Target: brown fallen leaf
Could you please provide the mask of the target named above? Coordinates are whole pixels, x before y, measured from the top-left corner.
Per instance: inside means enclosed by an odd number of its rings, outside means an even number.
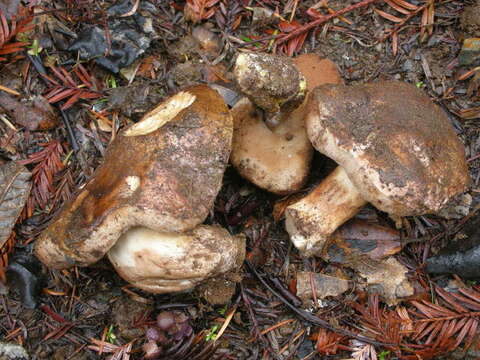
[[[18,98],[12,95],[5,93],[0,93],[0,108],[2,108],[8,113],[15,123],[26,128],[26,129],[31,131],[40,130],[49,130],[54,128],[59,125],[59,120],[52,107],[44,97],[40,96],[36,96],[27,102],[23,102]]]
[[[328,296],[337,296],[347,291],[350,287],[350,281],[336,277],[318,273],[308,272],[298,272],[296,278],[296,295],[304,301],[310,299],[315,298],[322,299]],[[313,292],[315,292],[315,297],[313,296]]]
[[[360,261],[353,265],[349,264],[348,266],[354,268],[361,276],[365,278],[369,287],[372,292],[380,294],[388,305],[395,305],[404,298],[414,295],[414,289],[406,276],[408,269],[397,261],[394,257],[389,258],[379,261],[372,260],[367,258],[366,261]]]
[[[367,256],[375,260],[378,260],[397,253],[401,250],[400,233],[395,229],[375,224],[360,220],[354,220],[348,222],[342,226],[332,235],[329,246],[327,246],[322,258],[326,260],[343,264],[354,261],[356,257]]]
[[[400,233],[395,229],[359,220],[352,220],[343,225],[333,234],[329,244],[321,257],[327,261],[339,263],[349,267],[356,271],[365,278],[369,288],[375,292],[380,293],[389,305],[395,304],[402,298],[413,295],[413,288],[406,277],[407,269],[394,258],[385,258],[396,253],[401,250]]]
[[[12,229],[22,210],[29,195],[31,186],[30,179],[31,174],[25,167],[15,162],[8,162],[0,167],[0,249],[9,238]]]

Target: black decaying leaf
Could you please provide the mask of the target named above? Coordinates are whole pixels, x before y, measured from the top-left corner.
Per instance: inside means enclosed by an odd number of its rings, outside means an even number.
[[[474,216],[465,226],[459,234],[443,249],[435,256],[429,258],[426,262],[426,271],[433,274],[456,274],[465,278],[476,279],[480,279],[480,274],[478,270],[480,263],[480,216]]]
[[[27,252],[17,252],[13,257],[7,269],[7,277],[9,286],[18,290],[20,295],[20,300],[25,308],[32,309],[37,307],[40,293],[42,280],[41,275],[41,266],[39,260]]]
[[[0,249],[8,238],[12,229],[24,206],[29,194],[31,186],[30,179],[31,173],[23,166],[14,162],[9,162],[0,167]]]

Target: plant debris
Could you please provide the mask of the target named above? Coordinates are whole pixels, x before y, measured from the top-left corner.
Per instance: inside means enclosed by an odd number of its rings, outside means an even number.
[[[131,16],[125,17],[117,17],[122,15],[123,6],[113,6],[107,11],[111,19],[106,24],[106,28],[101,27],[96,25],[86,24],[83,29],[78,35],[77,39],[70,45],[69,50],[76,53],[83,60],[93,60],[113,73],[117,73],[123,68],[131,64],[150,47],[151,39],[154,35],[154,31],[151,25],[151,19],[146,18],[137,13]],[[128,0],[122,3],[131,3]]]
[[[479,0],[259,0],[188,0],[168,1],[138,0],[32,1],[4,0],[0,2],[0,98],[8,101],[0,109],[0,164],[23,164],[31,174],[31,190],[19,215],[5,230],[6,239],[0,250],[0,350],[16,348],[19,358],[83,360],[87,359],[134,360],[146,358],[203,360],[312,360],[318,358],[368,360],[404,360],[473,359],[478,357],[480,290],[475,277],[480,193],[480,73],[476,43],[480,35]],[[227,114],[245,95],[235,82],[235,62],[240,54],[290,58],[299,68],[312,60],[322,60],[327,70],[310,69],[304,78],[329,74],[331,82],[348,89],[386,82],[409,83],[404,99],[418,93],[444,113],[431,122],[414,106],[402,105],[397,112],[408,113],[409,129],[425,126],[426,139],[439,131],[439,118],[450,125],[458,147],[464,149],[470,184],[438,212],[389,217],[378,204],[364,205],[352,221],[341,221],[316,256],[305,257],[293,244],[285,228],[285,210],[323,183],[338,164],[317,152],[311,157],[310,171],[293,193],[274,194],[250,183],[222,156],[224,167],[218,168],[218,194],[195,208],[203,211],[202,226],[221,228],[224,235],[241,241],[248,260],[234,271],[204,282],[193,291],[157,295],[132,286],[116,273],[111,263],[100,253],[89,267],[74,266],[60,270],[40,268],[32,252],[51,224],[88,188],[120,139],[144,138],[158,146],[152,135],[170,128],[192,152],[216,157],[191,138],[193,132],[208,144],[213,142],[198,121],[187,105],[176,116],[188,115],[190,120],[180,123],[166,116],[144,124],[141,118],[166,99],[201,83],[221,93],[228,100],[220,112]],[[106,183],[115,183],[118,174],[125,175],[131,161],[141,165],[151,152],[133,145],[116,152],[118,167],[105,173]],[[353,114],[353,132],[373,140],[376,128],[366,126],[369,114],[358,116],[372,97],[350,99],[342,96],[348,114]],[[82,211],[64,230],[75,236],[85,229],[81,222],[118,198],[102,185],[91,198],[95,209]],[[441,141],[426,157],[400,156],[403,171],[393,180],[409,180],[411,162],[431,161],[453,146]],[[157,156],[172,160],[171,168],[182,172],[189,157],[176,156],[174,140]],[[200,171],[192,171],[177,182],[182,194],[196,194]],[[378,142],[394,145],[406,139],[389,132],[377,137]],[[212,242],[209,251],[220,261],[226,257],[223,248]],[[172,327],[162,331],[156,317],[174,318]],[[254,150],[264,149],[264,135],[252,139]],[[161,177],[157,188],[165,190],[175,183]],[[65,244],[73,253],[84,245],[75,240]],[[180,264],[201,265],[203,258],[188,259]],[[256,110],[255,114],[261,122],[273,115]],[[137,129],[137,136],[123,136],[126,129]],[[158,194],[147,197],[158,202],[165,198]],[[175,270],[175,282],[179,273],[189,274],[181,267]],[[155,183],[158,171],[144,181]],[[207,101],[209,109],[218,108],[214,101]],[[287,77],[279,83],[295,86]],[[405,148],[414,149],[415,145],[406,141]],[[135,186],[135,179],[130,178],[127,186]],[[386,111],[387,118],[394,118],[393,111]],[[384,90],[381,100],[390,99]],[[440,271],[432,267],[438,260]],[[336,121],[335,132],[343,122]],[[331,199],[346,199],[336,194]],[[190,249],[186,244],[176,250]]]
[[[338,296],[345,292],[350,288],[350,284],[348,280],[342,279],[340,278],[322,274],[307,272],[297,272],[296,285],[297,290],[296,295],[303,300],[310,299],[322,299],[329,296]]]
[[[0,248],[3,246],[10,236],[12,229],[25,205],[25,204],[30,193],[31,185],[30,179],[31,173],[23,166],[18,163],[12,161],[0,166]]]

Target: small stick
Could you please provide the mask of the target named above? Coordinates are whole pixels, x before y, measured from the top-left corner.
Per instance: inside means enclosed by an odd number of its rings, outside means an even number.
[[[19,96],[22,95],[18,92],[14,90],[4,86],[0,85],[0,91],[3,91],[13,95]]]
[[[295,313],[299,316],[306,321],[310,323],[327,329],[342,335],[357,339],[358,340],[376,346],[390,346],[393,345],[379,341],[357,334],[345,329],[335,327],[328,322],[302,309],[298,308],[290,303],[286,300],[269,285],[266,281],[257,271],[250,262],[246,260],[245,263],[250,271],[260,282],[265,287],[283,303]]]
[[[65,112],[61,108],[61,107],[57,105],[61,115],[61,117],[67,131],[68,137],[70,141],[71,146],[75,153],[77,153],[79,149],[79,146],[75,136],[68,117]],[[34,66],[36,70],[39,74],[46,75],[47,72],[40,59],[38,55],[34,56],[27,54],[29,59]],[[44,81],[46,80],[43,77],[40,78]]]
[[[16,132],[19,130],[3,115],[0,115],[0,120],[1,120],[11,129]]]
[[[379,0],[364,0],[358,3],[348,6],[331,14],[325,16],[311,22],[293,31],[287,35],[281,38],[277,41],[277,45],[279,45],[310,30],[311,29],[316,27],[332,19],[340,16],[346,13],[354,10],[368,5]]]

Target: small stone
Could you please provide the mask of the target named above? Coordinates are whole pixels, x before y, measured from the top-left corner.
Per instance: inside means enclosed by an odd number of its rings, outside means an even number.
[[[464,66],[471,65],[480,61],[480,38],[470,38],[464,40],[463,45],[458,58],[460,66]]]
[[[297,291],[296,295],[304,301],[308,300],[313,298],[313,287],[315,291],[316,298],[323,299],[329,296],[337,296],[347,291],[350,287],[350,282],[347,280],[322,274],[310,272],[297,272]]]
[[[17,344],[10,343],[4,342],[0,342],[0,360],[26,360],[30,359],[29,355],[25,349],[21,346]]]

